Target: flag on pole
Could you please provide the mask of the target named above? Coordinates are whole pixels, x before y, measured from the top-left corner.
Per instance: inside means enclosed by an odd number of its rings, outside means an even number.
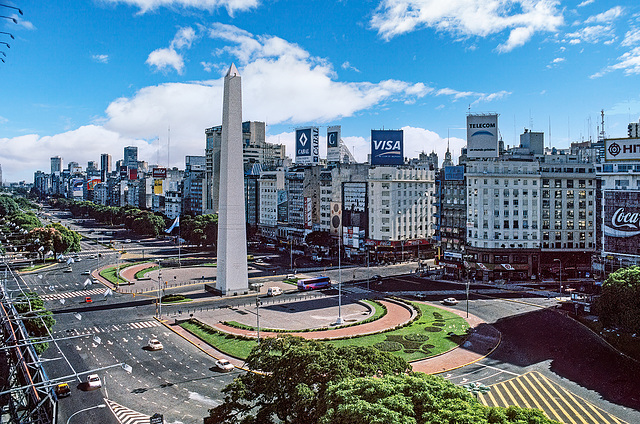
[[[169,228],[164,231],[167,233],[171,233],[172,231],[175,227],[179,227],[179,216],[177,216],[172,224]]]

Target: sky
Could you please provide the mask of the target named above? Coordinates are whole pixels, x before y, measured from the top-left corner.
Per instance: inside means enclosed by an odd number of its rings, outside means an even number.
[[[466,142],[465,121],[467,113],[499,113],[499,132],[506,145],[515,146],[525,128],[545,133],[545,145],[566,149],[571,142],[597,138],[603,109],[607,137],[626,137],[627,124],[640,118],[640,5],[637,1],[479,0],[304,0],[0,0],[0,94],[0,164],[5,182],[32,181],[35,170],[50,172],[50,157],[58,155],[85,168],[89,160],[99,161],[101,152],[111,154],[114,162],[123,157],[124,146],[139,146],[139,159],[157,165],[184,168],[184,155],[204,155],[206,128],[221,124],[223,76],[233,62],[242,76],[243,119],[267,122],[267,141],[285,144],[290,157],[294,151],[294,128],[312,125],[320,127],[322,154],[326,154],[326,126],[342,125],[342,139],[360,162],[367,160],[371,129],[404,129],[405,157],[436,151],[441,162],[449,145],[455,161]]]

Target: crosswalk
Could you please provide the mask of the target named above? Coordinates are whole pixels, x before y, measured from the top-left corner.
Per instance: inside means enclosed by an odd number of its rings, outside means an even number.
[[[161,323],[155,320],[149,320],[147,321],[132,322],[119,324],[114,324],[107,326],[76,327],[72,330],[67,331],[68,335],[77,335],[91,333],[111,333],[115,332],[158,327],[162,325]]]
[[[103,295],[106,290],[103,286],[102,288],[99,288],[88,290],[73,291],[57,293],[50,294],[46,294],[40,297],[44,300],[52,300],[69,299],[79,297],[93,296],[98,295]]]
[[[115,416],[119,423],[124,424],[148,424],[150,421],[150,416],[146,415],[123,406],[109,399],[105,399],[105,402],[109,407]]]
[[[567,424],[626,424],[626,422],[606,412],[555,383],[538,372],[533,371],[509,380],[490,386],[490,391],[484,394],[479,394],[478,398],[484,405],[505,407],[515,405],[522,407],[540,409],[548,418]]]

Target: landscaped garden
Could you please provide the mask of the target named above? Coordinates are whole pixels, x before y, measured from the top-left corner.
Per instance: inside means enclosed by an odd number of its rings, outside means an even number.
[[[430,305],[410,302],[419,312],[418,317],[408,324],[400,328],[388,330],[380,333],[326,341],[336,346],[352,345],[357,346],[372,346],[384,351],[390,352],[409,361],[413,361],[441,354],[459,345],[465,339],[469,326],[463,318],[455,314]],[[257,343],[256,339],[232,335],[222,332],[196,320],[190,320],[181,324],[181,326],[220,351],[228,355],[241,359],[245,359],[251,350]],[[381,307],[376,305],[376,315]]]

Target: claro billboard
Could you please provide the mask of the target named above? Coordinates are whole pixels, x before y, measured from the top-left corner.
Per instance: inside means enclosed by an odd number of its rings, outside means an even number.
[[[640,243],[640,191],[616,190],[604,190],[604,251],[612,253],[631,254],[635,255],[638,254]]]
[[[473,115],[467,115],[467,156],[470,158],[491,158],[499,156],[498,139],[498,114],[481,114]]]
[[[402,165],[404,161],[403,144],[403,130],[371,130],[371,165]]]

